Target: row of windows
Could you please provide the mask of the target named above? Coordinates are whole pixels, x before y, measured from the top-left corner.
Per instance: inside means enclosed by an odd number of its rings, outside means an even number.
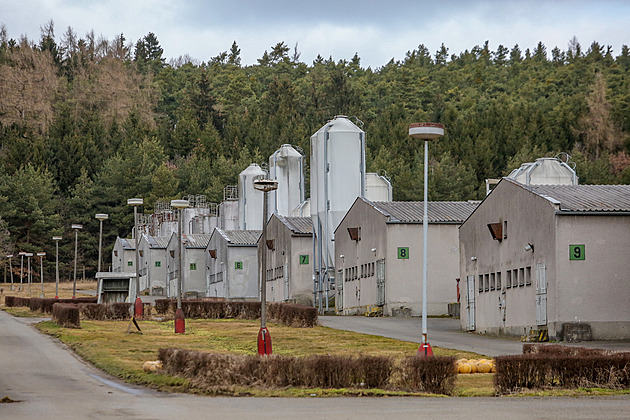
[[[505,274],[505,288],[531,286],[532,282],[531,277],[531,266],[527,266],[511,270],[507,270]],[[480,293],[496,290],[502,290],[502,272],[492,273],[480,274],[478,277],[478,289]]]
[[[284,266],[280,266],[273,269],[268,269],[266,275],[266,279],[267,281],[271,281],[279,279],[283,277],[284,275]]]
[[[223,272],[218,272],[220,273],[212,274],[209,277],[209,283],[212,284],[220,282],[224,281],[223,280]]]
[[[375,262],[368,263],[362,264],[359,266],[345,268],[344,275],[344,281],[351,281],[356,280],[360,278],[366,278],[374,276],[375,272]]]

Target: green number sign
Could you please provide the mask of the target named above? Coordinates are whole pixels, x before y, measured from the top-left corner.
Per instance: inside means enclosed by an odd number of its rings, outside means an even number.
[[[161,261],[155,261],[155,267],[161,267]]]
[[[300,255],[299,258],[299,262],[301,265],[305,265],[309,264],[309,255]]]
[[[398,247],[398,259],[409,259],[409,248],[407,247]]]
[[[235,269],[239,270],[243,269],[243,265],[242,261],[236,261],[235,264]]]
[[[572,260],[585,260],[585,246],[584,244],[580,244],[578,245],[569,245],[569,259]]]
[[[189,268],[190,266],[190,270],[196,270],[197,268],[197,267],[196,263],[190,263]]]

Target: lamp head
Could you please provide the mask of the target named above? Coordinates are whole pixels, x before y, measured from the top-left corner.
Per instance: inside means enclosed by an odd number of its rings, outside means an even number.
[[[278,187],[278,183],[276,180],[266,179],[258,179],[254,181],[254,188],[261,191],[266,192],[272,191],[277,189]]]
[[[96,214],[95,217],[97,219],[100,221],[107,220],[108,218],[108,214]]]
[[[179,209],[189,208],[190,204],[188,200],[171,200],[171,207]]]
[[[60,236],[54,236],[51,238],[55,241],[58,241],[64,239]]]
[[[127,204],[130,205],[134,206],[143,205],[143,199],[141,198],[132,198],[127,200]]]
[[[419,139],[426,140],[432,140],[444,136],[444,124],[426,122],[424,123],[416,123],[410,124],[409,129],[409,136]]]
[[[72,229],[81,229],[84,227],[80,224],[72,224]]]

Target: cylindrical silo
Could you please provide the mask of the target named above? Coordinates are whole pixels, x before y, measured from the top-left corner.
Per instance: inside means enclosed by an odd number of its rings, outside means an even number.
[[[292,210],[298,207],[304,200],[304,190],[303,155],[292,146],[288,144],[283,144],[277,151],[270,156],[269,161],[269,177],[278,181],[278,189],[269,193],[269,214],[276,214],[284,216],[290,216]]]
[[[366,189],[365,196],[368,200],[378,202],[392,201],[392,186],[390,181],[387,176],[376,173],[366,173]]]
[[[356,198],[365,196],[365,132],[344,116],[337,116],[311,136],[311,215],[313,219],[314,235],[314,253],[316,257],[314,262],[315,290],[321,310],[322,295],[334,277],[334,232]]]
[[[266,177],[266,172],[257,164],[253,163],[239,174],[239,230],[262,230],[262,217],[263,193],[255,189],[253,184],[254,180],[260,177]]]

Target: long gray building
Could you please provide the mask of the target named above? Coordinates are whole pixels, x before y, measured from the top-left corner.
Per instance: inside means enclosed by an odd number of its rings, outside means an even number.
[[[543,332],[553,339],[630,339],[630,206],[630,185],[524,185],[504,177],[460,228],[460,257],[461,277],[466,286],[461,313],[462,327],[470,331],[521,336]]]
[[[355,201],[335,232],[336,300],[337,312],[343,314],[363,314],[379,307],[385,315],[420,315],[422,306],[422,234],[423,202],[372,202],[360,196]],[[429,229],[427,310],[430,315],[448,314],[448,304],[457,301],[457,279],[459,275],[458,227],[472,212],[478,204],[474,202],[428,202]]]

